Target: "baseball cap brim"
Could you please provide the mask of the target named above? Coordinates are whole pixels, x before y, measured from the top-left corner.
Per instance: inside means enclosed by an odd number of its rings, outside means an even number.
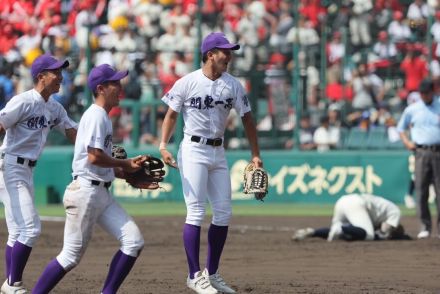
[[[128,75],[128,70],[124,71],[121,71],[117,72],[111,77],[106,79],[106,81],[116,81],[120,80],[124,78]]]
[[[67,60],[63,60],[65,61],[59,61],[43,69],[46,70],[53,70],[61,68],[65,68],[69,66],[69,61]]]
[[[224,45],[219,45],[214,48],[225,49],[236,50],[240,49],[240,45],[238,44],[222,44]]]

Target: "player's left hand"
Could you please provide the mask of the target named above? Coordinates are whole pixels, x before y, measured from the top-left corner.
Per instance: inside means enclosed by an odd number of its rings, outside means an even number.
[[[160,150],[160,151],[162,158],[163,162],[169,166],[173,168],[179,169],[176,161],[173,156],[168,150],[164,149]]]

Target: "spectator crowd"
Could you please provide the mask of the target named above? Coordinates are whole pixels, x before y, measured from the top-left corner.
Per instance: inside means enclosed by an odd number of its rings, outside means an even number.
[[[260,131],[277,130],[289,132],[299,129],[299,147],[291,140],[286,140],[284,147],[324,151],[343,147],[347,131],[354,129],[367,132],[375,128],[382,128],[391,141],[395,140],[395,124],[405,106],[419,99],[418,86],[423,79],[429,76],[438,84],[440,80],[440,0],[298,0],[205,0],[200,8],[197,0],[1,0],[0,5],[0,107],[4,106],[11,97],[32,87],[29,67],[35,58],[44,53],[49,53],[59,59],[68,58],[72,65],[64,73],[61,91],[54,96],[68,111],[72,117],[80,117],[91,98],[85,87],[88,70],[91,66],[107,63],[119,69],[127,69],[131,72],[124,86],[123,98],[142,102],[140,121],[140,144],[158,144],[161,123],[166,109],[160,103],[147,104],[162,97],[177,79],[190,72],[198,61],[198,16],[200,11],[200,28],[202,37],[213,31],[223,31],[231,42],[238,42],[242,47],[236,52],[230,70],[239,77],[252,97]],[[115,131],[115,142],[130,143],[133,122],[130,108],[120,107],[111,112]],[[232,135],[237,127],[236,117],[231,116],[228,129]],[[293,103],[292,92],[297,92],[301,103]],[[232,148],[239,148],[239,144],[232,144],[235,140],[227,140]]]

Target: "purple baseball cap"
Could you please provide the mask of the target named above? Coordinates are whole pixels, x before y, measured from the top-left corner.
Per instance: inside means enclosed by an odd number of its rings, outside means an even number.
[[[216,33],[211,33],[207,36],[204,39],[202,43],[201,48],[202,55],[203,55],[207,52],[215,48],[226,49],[236,50],[240,49],[240,45],[231,43],[228,41],[224,33],[218,32],[214,32]]]
[[[46,70],[55,70],[61,68],[65,68],[69,66],[69,60],[59,61],[52,56],[48,54],[44,54],[35,59],[31,67],[31,73],[34,80],[37,78],[38,74]]]
[[[114,68],[107,64],[101,64],[101,65],[94,67],[90,72],[88,76],[88,85],[90,89],[94,92],[99,84],[102,84],[106,82],[113,81],[118,81],[122,79],[128,75],[128,70],[124,71],[116,71]]]

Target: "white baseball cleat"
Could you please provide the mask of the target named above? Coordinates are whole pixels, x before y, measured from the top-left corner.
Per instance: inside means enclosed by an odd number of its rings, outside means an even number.
[[[29,294],[30,292],[24,288],[23,283],[24,282],[15,282],[13,286],[9,285],[7,279],[3,284],[0,291],[1,294]]]
[[[196,272],[193,279],[187,278],[187,286],[199,294],[216,294],[219,292],[211,285],[208,272],[205,268],[203,272],[202,271]]]
[[[221,293],[233,294],[237,292],[236,291],[229,287],[223,279],[219,274],[220,273],[215,273],[217,274],[210,275],[209,278],[211,285]]]
[[[426,239],[430,237],[430,232],[427,230],[422,230],[422,232],[421,230],[417,236],[417,239]]]
[[[316,231],[312,228],[303,228],[305,229],[300,229],[295,232],[292,237],[292,240],[296,241],[300,241],[306,239],[307,237],[311,237],[314,233]]]

